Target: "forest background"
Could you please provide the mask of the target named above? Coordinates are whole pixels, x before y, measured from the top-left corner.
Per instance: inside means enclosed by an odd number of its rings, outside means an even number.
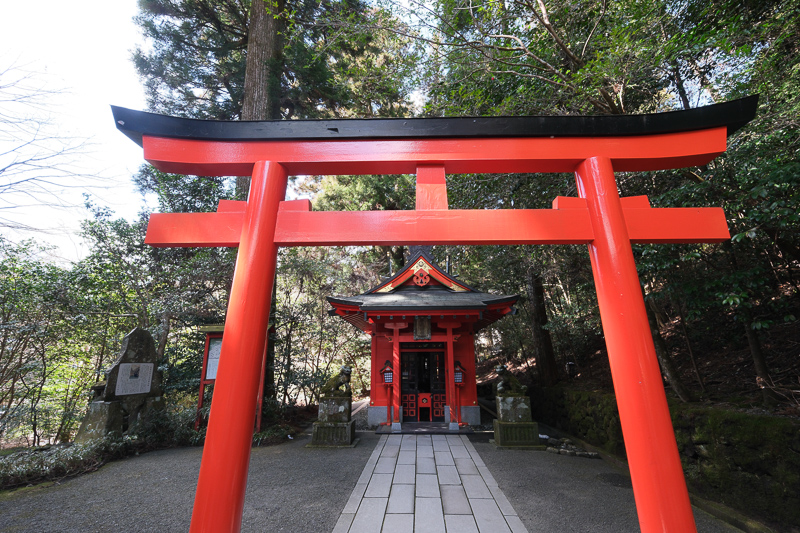
[[[630,114],[673,111],[760,93],[758,118],[730,139],[728,152],[703,168],[617,175],[621,196],[647,195],[655,207],[722,206],[734,238],[720,245],[636,245],[634,250],[668,394],[686,402],[708,401],[796,417],[800,400],[800,335],[797,327],[800,262],[799,224],[800,2],[796,0],[453,1],[141,0],[138,22],[147,42],[132,57],[146,89],[149,111],[193,118],[232,120],[369,117]],[[149,213],[123,220],[88,200],[82,232],[92,246],[86,258],[67,266],[50,262],[42,244],[0,240],[0,443],[34,445],[70,441],[87,407],[89,390],[116,356],[122,336],[138,325],[155,336],[169,409],[184,423],[194,419],[204,338],[197,327],[224,322],[235,256],[232,249],[153,249],[142,244]],[[436,247],[432,253],[442,262],[448,256],[459,278],[482,291],[521,295],[517,315],[503,319],[476,339],[480,361],[504,361],[541,386],[570,380],[571,386],[612,390],[588,256],[584,246]],[[315,402],[320,384],[343,363],[354,367],[354,390],[369,389],[369,339],[329,313],[326,296],[360,294],[404,263],[405,247],[379,248],[292,248],[280,250],[265,408],[272,421],[293,406]],[[557,195],[576,196],[574,176],[553,174],[448,175],[449,207],[459,209],[547,208]],[[312,196],[315,210],[414,209],[414,176],[305,176],[292,178],[293,193]],[[159,212],[214,211],[219,200],[246,197],[247,180],[169,175],[145,165],[133,178],[141,193],[157,196]],[[11,186],[34,192],[42,180],[26,178],[26,166],[0,165],[0,192]],[[28,144],[36,128],[0,107],[1,132]],[[45,96],[18,93],[10,71],[0,81],[0,102]]]

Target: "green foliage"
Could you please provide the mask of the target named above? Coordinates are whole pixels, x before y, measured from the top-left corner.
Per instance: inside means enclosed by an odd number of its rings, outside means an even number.
[[[205,426],[195,430],[194,426],[197,414],[196,403],[196,397],[184,392],[175,392],[164,396],[165,409],[149,410],[146,416],[142,419],[130,436],[134,439],[140,448],[149,449],[202,445],[205,438]]]
[[[280,17],[284,44],[279,95],[281,114],[284,118],[309,118],[335,116],[393,116],[406,114],[405,99],[410,89],[405,81],[414,59],[413,42],[379,28],[390,18],[385,11],[369,9],[366,3],[355,0],[320,2],[288,0]],[[135,52],[134,62],[145,83],[150,109],[159,112],[196,118],[239,119],[244,96],[245,58],[247,47],[250,3],[227,0],[148,0],[140,3],[140,14],[136,19],[150,45]]]
[[[135,447],[132,439],[119,440],[108,438],[95,440],[84,444],[57,446],[27,450],[0,458],[0,490],[3,490],[48,480],[60,479],[93,471],[112,459],[124,457]]]
[[[85,385],[93,376],[91,360],[80,343],[86,317],[75,312],[71,307],[80,292],[73,284],[70,272],[49,262],[43,254],[47,251],[30,241],[15,245],[2,238],[0,246],[0,439],[32,436],[32,445],[68,434],[75,426]]]
[[[795,452],[800,448],[797,422],[789,419],[756,415],[719,409],[672,406],[671,411],[682,461],[690,489],[703,497],[714,499],[748,515],[786,525],[800,523],[797,494],[800,487],[800,463]]]
[[[786,526],[799,524],[800,464],[800,433],[797,420],[734,411],[718,408],[672,404],[670,408],[676,438],[689,490],[700,496],[720,502],[747,515]],[[535,419],[576,436],[617,456],[624,457],[625,453],[616,401],[613,395],[557,387],[531,390],[533,415]]]
[[[339,248],[288,248],[279,252],[276,328],[276,356],[275,360],[277,397],[283,405],[317,403],[321,386],[344,364],[353,368],[351,387],[356,391],[369,388],[369,341],[360,333],[342,323],[341,318],[327,314],[330,307],[325,297],[341,294],[351,294],[360,287],[367,289],[362,268],[346,250]]]

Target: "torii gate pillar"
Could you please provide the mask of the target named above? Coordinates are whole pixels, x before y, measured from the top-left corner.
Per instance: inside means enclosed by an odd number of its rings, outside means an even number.
[[[271,298],[276,269],[278,246],[273,242],[279,203],[286,197],[287,175],[282,165],[260,161],[254,167],[238,252],[221,351],[226,357],[220,358],[207,431],[208,438],[205,443],[193,513],[191,530],[212,532],[239,531],[244,500],[244,488],[241,484],[247,477],[264,348],[267,334]],[[233,482],[227,487],[216,486],[221,479],[229,479]],[[221,500],[218,491],[225,495]]]
[[[588,245],[603,329],[630,469],[637,472],[648,472],[648,476],[632,476],[641,531],[695,531],[695,525],[654,346],[643,299],[642,293],[611,161],[606,158],[589,158],[575,169],[579,195],[586,199],[594,234],[594,240]]]

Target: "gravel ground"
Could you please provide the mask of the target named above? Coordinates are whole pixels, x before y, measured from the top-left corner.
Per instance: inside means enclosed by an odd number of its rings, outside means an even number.
[[[141,532],[188,531],[202,448],[186,448],[153,452],[111,463],[96,472],[54,485],[36,487],[0,494],[0,532]],[[491,433],[475,433],[470,439],[530,532],[571,532],[614,533],[639,531],[630,481],[624,472],[602,460],[557,455],[540,451],[498,449],[488,442]],[[253,449],[243,519],[243,532],[261,532],[320,533],[332,530],[378,439],[373,432],[359,432],[360,443],[354,448],[333,449],[305,448],[311,438],[307,433],[281,445]],[[704,533],[729,533],[737,530],[695,509],[699,532]]]
[[[488,432],[472,434],[469,438],[530,533],[540,532],[623,533],[640,531],[630,478],[627,472],[603,460],[554,454],[541,451],[500,449],[489,443],[494,434]],[[694,512],[698,533],[730,533],[740,531],[696,508]]]
[[[190,523],[195,489],[202,451],[201,447],[152,452],[110,463],[94,473],[45,487],[34,487],[0,495],[0,532],[144,532],[187,531]],[[331,531],[378,440],[374,433],[359,433],[360,443],[354,448],[330,449],[304,448],[311,441],[308,433],[278,446],[253,448],[244,510],[242,532],[282,531],[294,533]]]

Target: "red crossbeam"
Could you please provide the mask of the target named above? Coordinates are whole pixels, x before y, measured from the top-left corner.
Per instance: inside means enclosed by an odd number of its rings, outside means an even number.
[[[555,209],[527,210],[446,210],[398,211],[311,212],[308,200],[281,202],[274,241],[280,246],[312,246],[454,244],[477,245],[502,244],[585,244],[594,240],[585,199],[560,197],[554,203]],[[622,198],[626,226],[632,243],[667,243],[722,242],[730,238],[724,213],[721,208],[650,208],[645,197]],[[245,202],[226,202],[217,213],[176,213],[151,215],[145,243],[157,247],[183,247],[238,246],[244,217]]]
[[[633,137],[599,137],[435,139],[360,141],[243,141],[232,142],[178,139],[145,136],[143,140],[144,158],[161,171],[206,176],[249,176],[256,161],[266,160],[281,164],[290,175],[319,174],[415,174],[419,165],[442,165],[447,174],[496,173],[573,172],[576,166],[589,157],[604,157],[611,160],[615,171],[641,171],[688,167],[705,164],[725,151],[727,128],[720,127],[705,130]]]

